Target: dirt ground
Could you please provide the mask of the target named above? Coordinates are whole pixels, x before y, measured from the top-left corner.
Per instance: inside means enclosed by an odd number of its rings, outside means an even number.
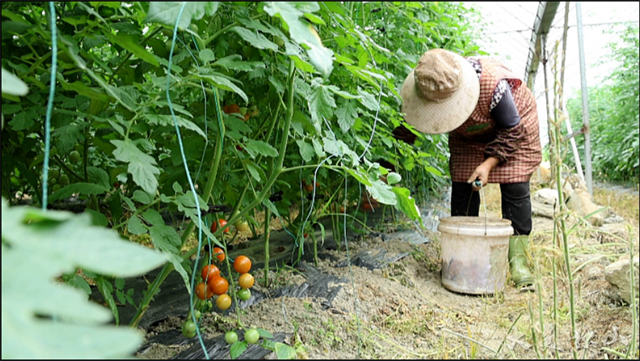
[[[574,350],[571,340],[571,324],[568,279],[562,249],[554,246],[554,222],[550,218],[534,216],[531,250],[537,281],[537,292],[520,292],[508,281],[504,291],[493,295],[477,296],[458,294],[447,290],[441,285],[440,237],[438,232],[423,231],[432,242],[417,245],[394,239],[390,228],[389,237],[365,237],[348,242],[350,257],[362,250],[384,249],[390,254],[408,252],[408,256],[381,269],[370,270],[358,266],[338,267],[328,257],[318,263],[320,271],[346,278],[330,309],[324,309],[319,299],[283,297],[267,299],[240,312],[240,319],[245,326],[255,326],[273,333],[284,332],[294,335],[286,343],[297,348],[297,358],[330,359],[501,358],[524,359],[559,358],[617,358],[626,352],[633,336],[636,340],[630,356],[638,357],[638,335],[633,333],[631,307],[622,302],[604,276],[604,267],[629,253],[629,239],[633,240],[636,253],[638,248],[638,193],[615,189],[607,192],[598,191],[598,204],[611,207],[611,213],[623,217],[618,222],[605,224],[602,228],[591,227],[572,218],[567,220],[567,228],[576,225],[569,237],[570,263],[574,273],[574,308],[577,343]],[[203,338],[215,337],[235,327],[236,313],[224,318],[212,313],[202,316]],[[138,358],[169,359],[186,348],[155,344]],[[490,216],[499,216],[499,189],[490,185],[485,190],[484,201]],[[302,284],[306,279],[295,272],[270,273],[274,285]],[[171,328],[180,329],[183,318],[171,318],[147,332],[147,338]],[[347,251],[330,251],[340,260],[346,257]],[[555,280],[556,306],[554,313],[554,258],[557,264]]]

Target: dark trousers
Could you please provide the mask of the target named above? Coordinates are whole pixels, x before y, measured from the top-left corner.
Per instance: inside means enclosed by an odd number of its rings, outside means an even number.
[[[502,217],[511,221],[514,229],[514,235],[529,235],[532,229],[532,216],[530,192],[530,186],[529,182],[500,184],[501,194],[501,199]],[[460,182],[453,182],[452,186],[451,203],[451,216],[479,216],[480,196],[478,192],[472,190],[471,184]]]

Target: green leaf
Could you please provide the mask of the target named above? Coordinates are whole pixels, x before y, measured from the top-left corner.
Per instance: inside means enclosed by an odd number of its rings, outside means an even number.
[[[402,180],[402,178],[400,174],[394,172],[390,172],[387,176],[387,183],[390,185],[396,184]]]
[[[116,159],[116,160],[128,163],[128,171],[132,176],[135,183],[148,193],[155,194],[158,185],[158,181],[156,175],[160,173],[160,170],[155,166],[156,162],[154,158],[140,151],[132,140],[128,139],[124,141],[118,140],[111,140],[111,143],[115,145],[116,149],[113,153]]]
[[[154,244],[159,250],[170,253],[175,254],[177,253],[181,244],[181,240],[180,237],[174,228],[167,226],[163,224],[154,224],[149,230],[152,240]]]
[[[165,223],[162,217],[159,212],[153,209],[147,209],[142,215],[142,216],[147,222],[152,224],[153,225],[164,225]]]
[[[264,7],[264,11],[271,16],[281,18],[286,28],[288,28],[291,38],[298,43],[305,45],[308,49],[307,51],[311,62],[314,66],[325,78],[329,76],[332,70],[333,56],[333,52],[323,46],[312,25],[299,19],[302,16],[307,12],[318,7],[317,3],[299,3],[277,2],[270,2]]]
[[[26,95],[28,92],[28,86],[21,80],[10,72],[2,68],[2,93],[11,95],[22,96]],[[4,27],[4,21],[3,24]]]
[[[67,281],[67,285],[68,284],[84,292],[88,297],[92,292],[90,286],[85,279],[81,277],[82,276],[76,274]]]
[[[318,81],[318,79],[314,79],[312,83],[312,91],[307,101],[308,101],[309,110],[313,122],[317,130],[319,130],[321,124],[323,124],[323,118],[330,119],[333,115],[333,110],[336,106],[333,94],[329,89]]]
[[[10,207],[3,197],[2,202],[2,330],[13,330],[2,334],[2,357],[27,359],[40,358],[120,358],[134,353],[143,341],[143,336],[139,331],[128,328],[116,328],[105,324],[112,319],[111,313],[103,307],[87,300],[86,292],[54,280],[61,274],[75,272],[77,266],[89,273],[96,272],[106,275],[122,277],[131,277],[146,273],[166,262],[165,256],[142,246],[120,239],[116,231],[91,225],[90,215],[25,207]],[[39,318],[35,315],[56,316],[57,321]],[[32,297],[44,293],[47,297]]]
[[[98,226],[101,227],[105,227],[108,225],[108,221],[107,217],[103,214],[99,212],[89,208],[88,207],[85,211],[89,214],[90,214],[92,221],[92,225]]]
[[[109,306],[114,316],[116,326],[120,325],[119,324],[119,312],[112,295],[112,287],[108,281],[101,276],[94,279],[99,290],[102,294],[104,299]]]
[[[253,159],[256,153],[260,155],[270,157],[274,157],[278,156],[278,151],[273,147],[267,143],[263,141],[258,141],[251,139],[247,139],[247,140],[244,146],[245,150],[250,153]]]
[[[62,79],[60,79],[60,83],[64,90],[71,90],[77,93],[90,99],[94,99],[99,100],[103,102],[108,102],[109,98],[106,94],[93,88],[87,86],[83,83],[79,81],[76,81],[72,83],[68,83]]]
[[[175,269],[181,276],[185,284],[188,293],[191,295],[191,293],[190,280],[187,272],[181,263],[185,261],[181,256],[174,254],[169,254],[168,257],[169,260],[173,265]]]
[[[152,196],[145,192],[140,190],[135,190],[132,197],[133,200],[139,202],[143,204],[148,204],[152,202],[153,200]]]
[[[355,122],[355,120],[358,116],[358,109],[356,103],[352,101],[348,100],[342,102],[341,105],[335,112],[340,128],[346,134],[351,128]]]
[[[424,227],[420,213],[414,199],[410,196],[410,192],[408,189],[401,187],[392,187],[392,191],[395,193],[397,202],[395,205],[396,209],[400,210],[402,212],[413,221],[419,221],[422,227]]]
[[[136,235],[146,234],[148,231],[147,229],[139,219],[137,216],[133,216],[128,220],[127,225],[127,229],[128,233]]]
[[[204,49],[199,52],[199,57],[205,64],[215,60],[215,56],[212,50],[208,49]]]
[[[89,179],[93,183],[97,184],[104,187],[106,189],[110,189],[111,187],[109,183],[109,176],[105,170],[96,167],[88,166],[87,171]]]
[[[159,23],[174,28],[182,7],[182,2],[150,2],[149,9],[146,17],[143,21]],[[208,16],[213,16],[217,10],[219,4],[216,2],[187,2],[181,15],[178,27],[181,30],[186,30],[190,25],[192,20],[200,20],[205,14]]]
[[[263,62],[257,61],[252,61],[250,62],[241,60],[242,58],[239,54],[234,54],[220,59],[211,65],[217,66],[221,66],[227,70],[233,70],[244,71],[246,72],[255,70],[257,68],[266,68],[266,66]]]
[[[310,162],[313,158],[315,156],[315,152],[313,146],[303,140],[296,140],[296,142],[300,150],[300,154],[305,162]]]
[[[208,71],[205,73],[201,72],[197,74],[192,74],[195,78],[206,81],[221,89],[234,92],[240,96],[248,103],[248,98],[246,94],[227,77],[224,74]],[[199,70],[204,68],[198,68]]]
[[[239,34],[242,38],[253,46],[259,49],[266,49],[275,51],[278,50],[278,45],[268,40],[265,36],[261,34],[256,31],[252,31],[248,29],[241,27],[235,27],[231,29]]]
[[[276,342],[275,345],[275,349],[276,355],[278,359],[296,359],[296,354],[297,356],[296,350],[292,347],[281,342]]]
[[[245,341],[238,341],[231,345],[231,346],[229,350],[231,359],[236,359],[243,354],[246,349],[247,349],[248,343]]]
[[[49,202],[54,202],[60,199],[65,199],[76,193],[84,195],[97,195],[102,194],[108,191],[109,189],[101,185],[96,184],[92,183],[82,182],[70,184],[60,189],[49,196]]]
[[[135,55],[138,58],[154,66],[159,66],[158,62],[154,56],[129,36],[120,32],[116,35],[108,31],[105,31],[104,34],[110,42],[118,45]]]
[[[280,215],[274,203],[269,200],[269,199],[266,198],[262,200],[262,204],[269,209],[272,213],[274,215],[277,217],[280,217]]]

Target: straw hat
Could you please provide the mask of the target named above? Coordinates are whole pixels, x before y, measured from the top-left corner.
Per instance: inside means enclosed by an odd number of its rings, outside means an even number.
[[[400,93],[403,100],[402,112],[406,114],[405,121],[421,132],[431,134],[440,134],[450,132],[464,123],[475,109],[479,96],[479,79],[471,64],[465,59],[459,55],[443,49],[433,49],[424,53],[419,60],[415,69],[411,71],[405,80]]]

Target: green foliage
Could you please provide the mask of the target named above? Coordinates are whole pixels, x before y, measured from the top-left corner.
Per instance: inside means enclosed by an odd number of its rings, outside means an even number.
[[[205,225],[224,214],[199,217],[198,210],[207,209],[207,204],[226,204],[233,208],[230,224],[267,204],[275,216],[290,217],[289,208],[297,204],[303,212],[289,221],[292,230],[304,231],[306,219],[312,211],[300,181],[317,182],[323,186],[314,187],[314,222],[331,202],[356,203],[365,191],[381,203],[393,206],[415,221],[421,220],[416,206],[446,182],[448,151],[444,137],[419,134],[414,146],[393,139],[392,130],[403,123],[399,87],[424,51],[440,46],[469,56],[480,52],[473,44],[472,11],[458,3],[386,2],[373,3],[339,2],[56,2],[58,44],[56,84],[50,135],[43,132],[51,74],[51,30],[49,7],[37,2],[2,2],[3,91],[2,96],[2,196],[13,206],[25,198],[41,206],[45,137],[51,136],[49,189],[54,191],[47,200],[55,208],[72,199],[87,205],[83,222],[109,228],[125,237],[136,235],[150,238],[154,248],[168,254],[164,271],[149,287],[135,317],[138,321],[168,273],[177,269],[189,289],[189,279],[185,261],[197,248],[183,249],[193,227],[218,246],[225,247]],[[101,253],[90,253],[66,261],[96,271],[96,282],[118,322],[114,295],[119,301],[133,299],[112,276],[124,276],[101,266],[105,259]],[[162,214],[181,211],[190,221],[185,233],[165,224]],[[123,253],[120,262],[112,262],[124,274],[135,264]],[[87,286],[75,276],[65,275],[67,282],[86,294]],[[76,250],[98,246],[93,237],[84,235]],[[390,171],[380,166],[383,160],[395,167],[386,183],[379,179]],[[271,194],[281,194],[281,200],[268,201]],[[5,232],[3,228],[3,262],[5,258]],[[59,227],[76,223],[65,219]]]
[[[2,358],[108,358],[129,356],[136,350],[143,338],[142,334],[132,329],[119,329],[103,325],[111,319],[110,312],[87,300],[87,285],[81,278],[71,277],[77,288],[59,284],[55,279],[61,275],[75,272],[77,266],[89,272],[121,277],[129,277],[143,274],[165,262],[167,258],[162,254],[120,239],[115,231],[92,226],[89,214],[74,215],[68,212],[44,211],[28,207],[9,207],[6,199],[2,199]]]
[[[609,44],[612,53],[606,58],[615,60],[618,65],[607,78],[605,82],[596,86],[589,87],[588,91],[590,126],[592,145],[592,163],[594,176],[601,180],[637,183],[639,178],[639,143],[640,139],[639,126],[639,112],[640,108],[639,95],[640,83],[638,25],[633,25],[619,31],[620,41]],[[583,121],[581,97],[578,95],[567,102],[567,107],[574,129],[581,129]],[[576,141],[582,154],[584,154],[584,137],[578,136]]]

